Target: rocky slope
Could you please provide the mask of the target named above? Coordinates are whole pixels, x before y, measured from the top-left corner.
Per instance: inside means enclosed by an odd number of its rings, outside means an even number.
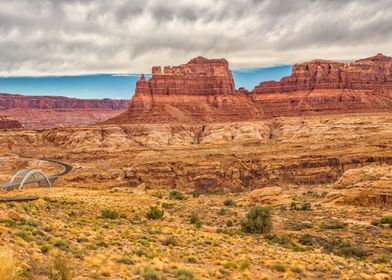
[[[144,76],[138,81],[135,95],[132,100],[128,111],[108,121],[107,123],[154,123],[177,122],[213,122],[255,120],[281,116],[291,116],[330,113],[365,112],[390,111],[392,107],[392,58],[381,54],[372,57],[345,64],[331,61],[319,60],[294,65],[292,75],[277,81],[263,82],[251,92],[241,88],[236,91],[231,73],[226,59],[208,59],[201,57],[194,58],[186,64],[174,67],[165,67],[162,72],[161,67],[152,67],[152,79],[146,80]]]
[[[0,110],[2,114],[11,116],[15,119],[22,123],[24,127],[35,128],[46,128],[64,126],[72,126],[86,124],[93,124],[107,119],[119,114],[127,108],[129,101],[125,100],[97,99],[84,99],[70,98],[55,96],[27,96],[11,94],[0,94]]]
[[[11,117],[7,116],[0,116],[0,129],[7,129],[22,128],[22,125],[16,120]]]

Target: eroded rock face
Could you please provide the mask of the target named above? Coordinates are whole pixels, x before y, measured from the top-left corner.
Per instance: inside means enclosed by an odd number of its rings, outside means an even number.
[[[350,169],[344,172],[341,178],[331,186],[335,191],[331,192],[325,200],[337,204],[379,208],[392,209],[392,169],[391,165],[385,164],[372,164],[370,165],[355,169]]]
[[[385,56],[381,54],[368,58],[359,60],[352,63],[342,63],[325,60],[315,60],[299,64],[293,65],[292,75],[287,77],[282,78],[279,82],[273,81],[263,82],[253,90],[253,94],[294,92],[301,91],[326,90],[348,89],[353,90],[373,90],[379,86],[392,85],[392,57]]]
[[[280,82],[274,81],[263,82],[251,92],[243,88],[236,90],[226,59],[208,59],[201,57],[195,58],[186,64],[174,67],[152,67],[152,79],[146,80],[144,76],[138,81],[135,95],[127,112],[106,122],[109,123],[120,123],[215,122],[256,120],[275,117],[319,114],[392,111],[392,58],[378,53],[378,55],[351,63],[345,63],[323,60],[315,60],[308,62],[294,65],[292,75],[282,78]]]
[[[248,96],[247,91],[235,91],[233,78],[228,66],[228,62],[224,59],[207,59],[203,57],[197,57],[185,64],[178,66],[161,68],[156,66],[152,68],[152,78],[147,81],[143,75],[137,83],[136,91],[129,108],[127,112],[107,122],[110,123],[150,123],[171,122],[175,121],[180,122],[189,122],[202,121],[206,122],[254,119],[258,117],[259,113]]]
[[[0,94],[0,109],[2,113],[11,116],[20,122],[24,127],[33,128],[48,128],[66,126],[71,126],[87,124],[93,124],[107,119],[117,115],[127,109],[129,102],[128,100],[94,99],[82,99],[53,96],[27,96],[11,94]]]
[[[9,116],[0,116],[0,129],[7,129],[22,128],[22,126],[19,121],[16,120]]]

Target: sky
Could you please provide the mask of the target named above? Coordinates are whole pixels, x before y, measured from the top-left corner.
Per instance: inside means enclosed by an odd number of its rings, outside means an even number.
[[[104,91],[111,97],[123,97],[130,90],[125,85],[134,85],[135,76],[117,76],[150,72],[152,65],[177,65],[185,63],[194,57],[201,55],[210,58],[226,58],[233,70],[237,86],[252,87],[260,81],[279,78],[287,73],[288,65],[318,58],[349,61],[370,56],[380,52],[392,55],[392,6],[390,0],[237,0],[44,0],[37,1],[24,0],[0,0],[0,78],[0,92],[9,89],[15,92],[45,94],[101,97]],[[14,77],[26,77],[19,80]],[[67,81],[75,84],[70,86]]]
[[[0,93],[15,93],[27,95],[40,96],[52,95],[91,99],[96,98],[129,99],[135,92],[136,82],[141,76],[136,74],[129,75],[97,74],[91,75],[66,76],[23,77],[0,77]],[[279,80],[281,77],[289,75],[291,71],[291,65],[284,65],[273,67],[244,69],[232,71],[236,87],[244,87],[251,90],[262,81],[271,80]],[[152,75],[144,75],[148,79]]]

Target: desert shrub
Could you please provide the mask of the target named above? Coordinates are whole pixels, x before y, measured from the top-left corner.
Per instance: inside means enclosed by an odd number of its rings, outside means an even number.
[[[163,279],[163,278],[160,272],[149,266],[145,266],[143,269],[142,275],[144,280],[159,280]]]
[[[296,252],[305,251],[305,248],[302,247],[297,244],[293,241],[291,239],[288,235],[285,234],[281,235],[274,235],[276,234],[270,235],[269,234],[264,236],[265,237],[263,238],[269,242],[278,244],[286,248],[288,248]]]
[[[235,202],[231,199],[227,199],[223,202],[224,206],[230,207],[234,207],[235,206]]]
[[[178,244],[177,238],[176,240],[174,237],[170,236],[161,241],[161,244],[167,246],[177,246]]]
[[[292,201],[290,205],[290,209],[293,210],[297,210],[298,208],[297,207],[297,203],[294,201]]]
[[[301,231],[305,229],[312,228],[312,224],[310,223],[295,223],[290,226],[291,231],[292,230],[299,231]]]
[[[60,240],[56,240],[53,245],[55,245],[53,246],[62,250],[67,251],[69,249],[69,245],[68,241],[59,239]]]
[[[310,211],[311,209],[311,204],[308,202],[304,202],[306,203],[302,203],[301,206],[300,210],[303,211]]]
[[[4,219],[0,221],[0,222],[9,227],[14,227],[18,224],[17,223],[15,220],[11,219]]]
[[[107,209],[105,209],[101,211],[101,217],[105,219],[117,219],[119,215],[116,211],[111,210]]]
[[[222,208],[216,213],[221,216],[222,216],[226,214],[226,209]]]
[[[233,224],[232,220],[229,219],[226,224],[227,227],[232,227],[233,225]]]
[[[164,213],[164,211],[159,209],[157,206],[150,207],[150,210],[146,213],[146,217],[149,219],[155,220],[159,219],[163,219]]]
[[[290,270],[296,273],[302,273],[302,269],[300,267],[296,266],[294,267],[289,268],[292,269]]]
[[[24,231],[19,231],[16,233],[16,237],[17,236],[28,242],[34,241],[33,240],[33,239],[30,232]]]
[[[155,197],[159,199],[162,199],[163,197],[163,193],[162,192],[158,192],[154,194]]]
[[[39,247],[42,253],[46,254],[47,253],[51,250],[53,246],[50,244],[44,244]]]
[[[202,227],[202,223],[200,220],[195,223],[196,228],[200,229]]]
[[[192,213],[190,217],[190,222],[191,224],[195,224],[199,221],[200,221],[199,217],[198,216],[196,213]]]
[[[127,219],[127,215],[125,213],[121,213],[119,216],[120,219]]]
[[[242,271],[250,268],[250,261],[248,259],[244,259],[240,261],[239,266],[240,270]]]
[[[308,234],[304,234],[302,235],[298,238],[298,242],[303,245],[307,246],[311,246],[314,245],[314,239],[312,235]]]
[[[283,264],[279,263],[276,263],[272,264],[271,268],[277,271],[281,272],[285,272],[286,270],[286,268]]]
[[[385,216],[383,217],[379,220],[372,221],[372,224],[376,226],[387,225],[389,225],[392,229],[392,216]]]
[[[340,256],[348,257],[363,258],[369,255],[364,249],[360,247],[350,246],[345,246],[347,247],[343,247],[335,251],[336,254]]]
[[[128,257],[122,257],[116,260],[117,263],[129,265],[134,264],[134,261]]]
[[[49,273],[49,279],[52,280],[68,280],[73,279],[73,274],[71,269],[68,264],[69,264],[69,262],[65,255],[59,253],[59,254],[55,255],[53,259],[52,260],[52,267]]]
[[[18,270],[17,264],[13,256],[11,251],[2,249],[0,247],[0,279],[9,280],[14,280],[19,279],[20,273],[19,268]]]
[[[272,223],[271,207],[267,207],[253,206],[249,211],[245,219],[241,222],[241,226],[243,231],[249,233],[265,233],[269,232],[272,228],[273,224]]]
[[[329,221],[322,223],[320,226],[321,229],[342,229],[346,227],[346,224],[338,220],[329,220]]]
[[[174,190],[170,192],[169,196],[171,199],[180,200],[186,200],[186,196],[182,193],[180,191]]]
[[[173,204],[167,203],[162,203],[162,208],[167,209],[171,209],[175,206]]]
[[[228,261],[229,262],[225,262],[223,265],[224,268],[227,269],[236,269],[238,267],[236,263]]]
[[[386,264],[390,262],[390,257],[389,257],[385,255],[384,256],[380,256],[372,260],[374,261],[371,262],[378,264],[384,264],[382,263]]]
[[[174,273],[177,279],[184,280],[190,280],[195,279],[193,272],[184,268],[179,268],[181,269],[176,269]]]
[[[191,193],[192,195],[192,197],[196,198],[200,196],[201,195],[200,192],[195,191]]]
[[[186,257],[188,258],[186,259],[188,263],[197,263],[198,260],[197,257],[193,256],[188,256],[190,257]]]

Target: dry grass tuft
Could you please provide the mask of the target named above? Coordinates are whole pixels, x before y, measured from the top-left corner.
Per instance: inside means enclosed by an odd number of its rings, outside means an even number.
[[[20,272],[16,262],[11,251],[6,249],[0,248],[0,280],[12,280],[19,279]]]

